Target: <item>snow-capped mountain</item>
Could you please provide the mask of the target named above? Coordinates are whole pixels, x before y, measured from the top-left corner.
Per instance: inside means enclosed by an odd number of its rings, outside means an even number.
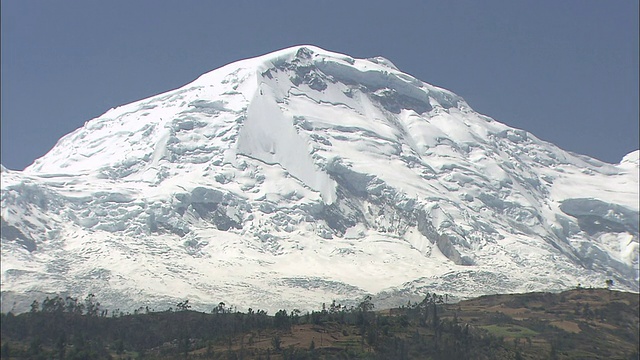
[[[298,46],[221,67],[178,89],[109,110],[66,136],[48,153],[23,171],[2,170],[2,311],[24,310],[34,298],[56,293],[82,297],[93,292],[106,308],[168,307],[186,298],[204,310],[222,301],[242,309],[318,308],[322,302],[343,301],[374,293],[379,308],[422,297],[428,291],[463,297],[488,293],[567,289],[578,284],[602,286],[611,278],[619,289],[639,291],[639,231],[638,150],[628,155],[618,164],[609,164],[569,152],[473,111],[461,97],[405,74],[384,58],[357,59],[311,46]]]

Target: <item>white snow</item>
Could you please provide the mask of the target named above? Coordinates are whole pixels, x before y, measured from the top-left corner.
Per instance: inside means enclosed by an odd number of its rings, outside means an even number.
[[[461,97],[404,74],[385,58],[357,59],[311,46],[299,46],[223,66],[180,88],[110,110],[62,138],[51,151],[22,172],[2,169],[2,310],[14,302],[25,307],[32,301],[28,294],[61,292],[82,296],[92,291],[104,305],[168,307],[187,298],[202,309],[222,301],[243,308],[318,308],[322,302],[354,300],[367,293],[379,294],[388,306],[434,291],[462,297],[487,293],[561,289],[581,284],[599,286],[612,277],[620,289],[638,290],[638,150],[629,154],[618,164],[608,164],[562,150],[522,130],[512,128],[472,111]]]

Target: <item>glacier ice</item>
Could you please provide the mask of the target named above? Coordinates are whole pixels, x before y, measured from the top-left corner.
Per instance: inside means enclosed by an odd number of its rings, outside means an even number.
[[[219,302],[274,311],[281,308],[315,308],[332,299],[344,302],[370,292],[386,307],[435,291],[459,298],[484,293],[566,289],[579,283],[601,287],[610,277],[620,289],[638,291],[638,150],[615,165],[567,152],[520,129],[514,129],[473,111],[460,96],[406,75],[385,58],[357,59],[311,46],[298,46],[223,66],[180,88],[110,110],[62,138],[53,149],[22,172],[2,169],[2,310],[25,310],[34,297],[55,293],[83,296],[93,292],[107,308],[168,307],[187,298],[202,310]]]

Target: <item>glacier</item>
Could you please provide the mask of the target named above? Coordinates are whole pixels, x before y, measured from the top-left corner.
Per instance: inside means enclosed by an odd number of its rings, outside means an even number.
[[[316,309],[333,299],[346,304],[370,293],[380,308],[423,298],[426,292],[446,293],[453,299],[492,293],[563,290],[577,285],[601,287],[611,278],[618,290],[639,291],[639,151],[632,152],[615,165],[563,150],[523,130],[513,128],[472,110],[462,97],[401,72],[392,62],[381,57],[358,59],[305,44],[236,62],[205,74],[183,87],[112,109],[59,140],[49,152],[21,172],[1,168],[2,311],[26,311],[31,301],[53,294],[83,297],[92,292],[106,309],[133,309],[146,306],[161,311],[187,298],[197,309],[208,310],[221,301],[241,309]]]

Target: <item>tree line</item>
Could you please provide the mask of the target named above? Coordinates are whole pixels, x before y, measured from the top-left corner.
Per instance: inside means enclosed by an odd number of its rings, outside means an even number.
[[[451,319],[441,317],[445,300],[442,295],[427,294],[421,302],[411,303],[384,313],[376,311],[370,295],[360,299],[355,306],[348,307],[334,301],[320,310],[303,313],[296,309],[289,311],[283,309],[270,316],[267,311],[248,309],[245,313],[227,306],[222,302],[212,308],[210,313],[192,311],[188,300],[180,302],[169,310],[157,312],[141,307],[132,314],[105,310],[92,294],[83,299],[55,297],[32,303],[30,312],[17,315],[10,313],[1,315],[2,358],[46,359],[179,358],[244,359],[321,359],[326,358],[355,359],[490,359],[509,358],[513,353],[502,339],[459,322],[455,316]],[[284,346],[282,339],[294,327],[305,324],[320,329],[339,329],[345,334],[355,334],[353,343],[345,348],[327,347],[315,339],[301,346]],[[257,342],[267,340],[270,345],[266,348],[254,346]]]

